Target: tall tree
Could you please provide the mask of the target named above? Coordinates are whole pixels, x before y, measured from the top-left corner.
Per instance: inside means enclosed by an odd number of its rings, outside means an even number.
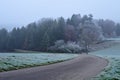
[[[99,23],[99,27],[100,25],[103,31],[103,35],[106,37],[114,37],[116,35],[115,32],[115,22],[111,20],[99,20],[98,25]]]
[[[82,22],[80,26],[80,32],[79,36],[80,42],[83,46],[87,54],[88,52],[89,47],[92,43],[93,44],[99,40],[101,35],[100,28],[96,25],[94,24],[93,20],[92,15],[86,16],[88,15],[84,15],[82,19]]]
[[[7,30],[3,28],[3,29],[0,30],[0,51],[5,51],[7,49],[8,45],[8,34]]]
[[[71,18],[71,24],[69,25],[72,25],[76,27],[80,24],[81,20],[81,15],[79,14],[73,14]]]
[[[64,37],[65,31],[66,23],[64,18],[62,17],[60,17],[57,21],[57,25],[55,29],[56,29],[55,32],[55,34],[54,34],[56,38],[56,40],[64,40],[65,36]]]
[[[84,27],[81,28],[80,40],[80,43],[83,44],[84,48],[86,52],[87,54],[88,52],[89,46],[97,42],[100,38],[101,32],[100,34],[99,28],[94,25],[91,24],[87,25],[86,24],[82,26]]]
[[[18,33],[16,28],[12,28],[14,29],[10,32],[10,37],[8,43],[10,51],[11,50],[19,48],[18,47],[18,36],[19,38]]]
[[[76,41],[76,34],[75,27],[74,27],[71,25],[67,25],[65,28],[65,39],[66,43],[68,41],[74,41],[72,42]]]
[[[116,26],[116,35],[119,36],[120,36],[120,26],[119,22]]]

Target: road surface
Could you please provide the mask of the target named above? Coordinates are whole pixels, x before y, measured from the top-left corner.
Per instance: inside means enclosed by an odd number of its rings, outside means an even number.
[[[63,62],[50,65],[37,67],[22,69],[13,71],[3,72],[0,73],[0,80],[90,80],[90,78],[94,77],[102,71],[105,67],[106,65],[107,67],[108,62],[107,60],[96,56],[84,54],[83,54],[78,57],[74,59],[67,61]]]

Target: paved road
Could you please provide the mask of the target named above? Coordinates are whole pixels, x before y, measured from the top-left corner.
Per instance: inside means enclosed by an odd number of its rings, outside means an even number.
[[[106,65],[107,67],[107,60],[106,60],[102,58],[90,55],[83,54],[78,57],[72,60],[67,61],[59,63],[46,66],[37,67],[24,69],[12,71],[4,72],[0,73],[0,80],[88,80],[92,77],[93,77],[97,74],[101,72],[101,70],[103,70]]]

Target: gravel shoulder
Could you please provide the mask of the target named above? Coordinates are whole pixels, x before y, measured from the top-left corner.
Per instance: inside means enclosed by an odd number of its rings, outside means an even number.
[[[82,55],[78,55],[80,56],[76,58],[71,60],[55,64],[47,65],[48,66],[43,66],[31,68],[22,69],[13,71],[3,72],[0,73],[0,80],[90,80],[90,78],[94,77],[98,74],[108,65],[108,61],[106,59],[91,55],[84,54],[80,54]]]

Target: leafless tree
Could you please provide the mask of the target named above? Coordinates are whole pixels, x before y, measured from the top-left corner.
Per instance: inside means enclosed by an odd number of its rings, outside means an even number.
[[[95,43],[100,39],[101,31],[100,33],[100,28],[98,27],[94,24],[85,24],[84,26],[83,24],[80,30],[80,43],[84,45],[83,46],[87,54],[88,54],[88,50],[90,45]]]

